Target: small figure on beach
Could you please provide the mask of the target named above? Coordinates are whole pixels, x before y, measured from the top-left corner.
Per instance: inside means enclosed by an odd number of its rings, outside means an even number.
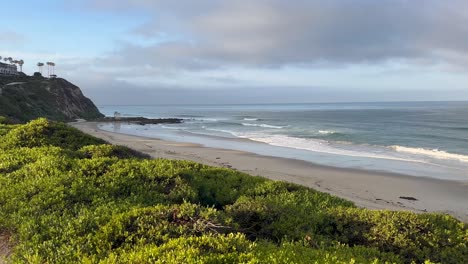
[[[115,111],[114,114],[114,119],[116,120],[120,120],[121,116],[121,115],[122,114],[117,111]]]

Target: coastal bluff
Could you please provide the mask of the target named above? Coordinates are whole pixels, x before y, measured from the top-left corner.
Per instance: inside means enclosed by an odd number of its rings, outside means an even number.
[[[33,76],[23,75],[17,76],[0,76],[0,116],[4,116],[16,122],[25,122],[39,117],[43,117],[57,121],[73,121],[77,119],[81,119],[92,120],[104,117],[95,105],[89,98],[85,97],[79,87],[62,78],[46,78],[37,75]]]

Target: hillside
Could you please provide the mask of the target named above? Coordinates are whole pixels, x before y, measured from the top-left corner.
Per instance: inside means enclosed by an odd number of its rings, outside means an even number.
[[[229,169],[212,167],[192,162],[161,159],[152,160],[125,147],[109,145],[103,141],[85,134],[64,124],[40,119],[22,125],[0,125],[0,231],[8,248],[3,254],[13,263],[413,263],[468,263],[468,231],[465,224],[448,215],[372,210],[358,208],[351,202],[301,186],[252,176]]]
[[[71,121],[77,119],[84,119],[88,120],[103,117],[92,101],[84,96],[79,87],[62,78],[50,79],[39,77],[32,77],[24,75],[13,77],[4,77],[0,76],[0,116],[5,116],[12,120],[19,122],[25,122],[40,117],[45,117],[52,120],[61,121]]]

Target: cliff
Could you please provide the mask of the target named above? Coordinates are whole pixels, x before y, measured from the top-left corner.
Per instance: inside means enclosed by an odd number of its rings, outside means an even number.
[[[5,116],[15,121],[23,122],[42,117],[58,121],[72,121],[76,119],[84,119],[89,120],[104,117],[91,100],[84,96],[80,88],[62,78],[48,79],[36,76],[34,77],[22,75],[14,77],[0,77],[0,116]]]

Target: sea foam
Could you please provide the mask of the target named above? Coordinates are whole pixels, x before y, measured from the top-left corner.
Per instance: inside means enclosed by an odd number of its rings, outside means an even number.
[[[203,127],[205,130],[219,132],[230,134],[234,136],[237,136],[237,133],[236,132],[224,129],[220,129],[210,128]]]
[[[285,135],[272,135],[257,133],[248,133],[237,136],[255,141],[264,143],[275,146],[291,148],[311,151],[330,154],[358,157],[369,158],[393,160],[410,162],[427,163],[426,161],[407,157],[401,157],[395,156],[390,153],[375,153],[370,150],[369,151],[344,149],[334,146],[327,141],[314,139],[307,139],[287,136]]]
[[[337,132],[330,130],[319,130],[319,132],[318,130],[319,134],[323,134],[326,135],[330,134],[334,134]]]
[[[418,155],[425,156],[438,159],[444,159],[457,160],[463,162],[468,162],[468,156],[464,155],[451,153],[444,151],[442,151],[437,149],[429,150],[431,149],[418,148],[414,148],[395,145],[396,146],[391,146],[391,148],[398,152],[399,152]]]
[[[258,127],[269,128],[280,129],[285,127],[282,126],[277,126],[265,124],[260,124],[244,123],[240,123],[244,126]]]
[[[187,129],[187,127],[175,126],[169,126],[161,125],[161,128],[167,129],[178,130],[183,130]]]

